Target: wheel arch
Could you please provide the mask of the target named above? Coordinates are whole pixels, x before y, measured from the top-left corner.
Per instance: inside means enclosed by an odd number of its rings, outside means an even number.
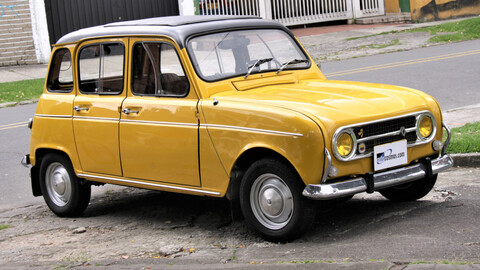
[[[40,168],[42,159],[48,154],[53,153],[55,153],[61,155],[65,157],[72,163],[72,160],[69,155],[65,152],[57,149],[45,148],[38,148],[35,152],[35,164],[36,165],[31,168],[31,180],[32,192],[35,197],[41,196],[43,195],[40,186]]]
[[[266,158],[270,158],[278,160],[287,166],[295,173],[299,175],[296,169],[288,159],[279,153],[271,149],[263,147],[255,147],[247,150],[240,155],[235,162],[231,170],[230,175],[230,180],[227,192],[226,193],[226,198],[230,200],[235,200],[239,198],[240,186],[244,175],[247,169],[255,162],[262,159]],[[300,180],[302,178],[299,176]]]

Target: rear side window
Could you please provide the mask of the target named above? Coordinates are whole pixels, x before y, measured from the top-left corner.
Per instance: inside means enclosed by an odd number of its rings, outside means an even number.
[[[73,87],[73,80],[72,67],[71,54],[69,50],[65,48],[56,50],[50,64],[50,69],[48,75],[47,83],[47,87],[48,91],[53,92],[57,92],[68,93],[72,91]]]
[[[79,66],[80,92],[88,94],[118,94],[123,91],[124,81],[124,54],[125,50],[123,44],[117,43],[110,43],[108,44],[101,44],[87,45],[80,50],[79,59]]]
[[[172,45],[165,43],[145,42],[135,43],[133,50],[133,68],[132,91],[135,95],[148,96],[183,97],[187,95],[189,91],[189,84],[178,56],[175,49]]]

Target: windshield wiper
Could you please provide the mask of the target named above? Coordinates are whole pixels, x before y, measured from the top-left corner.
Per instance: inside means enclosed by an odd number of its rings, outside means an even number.
[[[273,60],[273,58],[265,58],[263,59],[259,59],[253,64],[249,66],[248,65],[248,70],[245,76],[244,75],[244,79],[247,79],[249,75],[250,75],[254,68],[255,68],[261,65],[262,64],[269,62]]]
[[[276,74],[278,74],[285,68],[290,65],[302,63],[305,63],[309,61],[305,59],[294,59],[292,60],[291,60],[282,64],[282,66],[277,70]]]

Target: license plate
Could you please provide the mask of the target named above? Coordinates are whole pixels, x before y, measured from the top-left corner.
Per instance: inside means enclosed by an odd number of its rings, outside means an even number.
[[[376,171],[397,166],[405,164],[408,162],[407,157],[407,140],[398,141],[391,143],[385,144],[374,147],[374,159],[373,157],[374,165],[374,170]]]

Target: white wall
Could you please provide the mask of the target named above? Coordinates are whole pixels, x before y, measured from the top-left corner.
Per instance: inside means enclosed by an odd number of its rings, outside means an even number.
[[[35,51],[38,63],[48,63],[51,51],[49,39],[48,27],[46,17],[45,7],[44,0],[29,0],[30,4],[32,27],[33,39],[35,46]]]

